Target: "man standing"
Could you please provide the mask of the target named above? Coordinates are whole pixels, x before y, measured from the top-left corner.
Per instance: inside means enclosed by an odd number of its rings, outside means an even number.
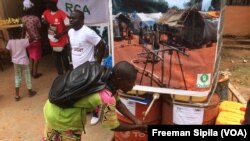
[[[75,68],[84,63],[87,61],[96,61],[101,64],[105,51],[105,44],[101,38],[101,37],[96,34],[97,33],[85,25],[84,24],[84,13],[78,10],[74,10],[69,17],[70,21],[71,28],[68,33],[70,41],[71,48],[71,52],[73,68]]]
[[[68,43],[68,39],[67,34],[65,34],[67,31],[67,27],[65,27],[69,25],[69,19],[67,18],[67,14],[57,8],[57,1],[59,0],[45,0],[47,9],[43,12],[42,18],[47,24],[48,22],[48,36],[50,43],[51,46],[53,50],[55,64],[57,69],[58,74],[61,75],[65,72],[69,70],[70,68],[68,57],[67,50],[65,45]],[[65,67],[65,70],[62,68]]]
[[[84,13],[78,10],[76,10],[71,13],[70,18],[70,24],[72,28],[70,29],[68,33],[70,41],[71,49],[71,53],[73,68],[75,68],[84,63],[88,61],[96,61],[100,64],[101,64],[105,51],[105,44],[103,40],[101,38],[96,32],[85,25],[84,24]],[[91,125],[93,125],[97,123],[99,119],[99,115],[98,114],[99,109],[97,106],[96,110],[94,110],[92,114],[93,116],[91,119]]]

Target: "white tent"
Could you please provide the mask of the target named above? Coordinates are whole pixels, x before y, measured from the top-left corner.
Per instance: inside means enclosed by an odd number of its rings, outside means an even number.
[[[140,24],[139,26],[140,22],[142,22],[142,26],[143,28],[148,27],[146,28],[153,26],[156,22],[162,15],[162,13],[152,13],[148,14],[144,13],[132,13],[131,16],[131,20],[133,24],[135,32],[138,32],[139,30]]]

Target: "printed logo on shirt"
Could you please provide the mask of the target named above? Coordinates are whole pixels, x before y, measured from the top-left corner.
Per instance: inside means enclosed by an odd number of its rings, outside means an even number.
[[[73,48],[74,51],[79,52],[83,52],[83,48]]]
[[[54,23],[54,24],[59,25],[60,23],[58,18],[55,18]]]

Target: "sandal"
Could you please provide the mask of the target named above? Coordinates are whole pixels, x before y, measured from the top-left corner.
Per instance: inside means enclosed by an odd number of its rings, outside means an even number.
[[[33,75],[33,78],[37,79],[38,78],[43,75],[40,73],[36,73],[38,74]]]
[[[15,100],[18,101],[22,98],[19,96],[15,96]]]
[[[35,95],[36,95],[37,92],[35,91],[29,91],[29,96],[32,97]]]

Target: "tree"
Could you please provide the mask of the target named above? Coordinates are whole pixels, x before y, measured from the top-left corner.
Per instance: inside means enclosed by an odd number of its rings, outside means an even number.
[[[174,7],[171,7],[171,9],[179,10],[180,9],[176,6],[172,6]]]
[[[211,7],[210,5],[209,10],[217,10],[215,11],[220,10],[220,1],[218,0],[212,0],[211,3]]]
[[[202,6],[202,4],[203,0],[191,0],[188,2],[184,3],[184,7],[187,8],[195,7],[196,9],[201,10]]]

